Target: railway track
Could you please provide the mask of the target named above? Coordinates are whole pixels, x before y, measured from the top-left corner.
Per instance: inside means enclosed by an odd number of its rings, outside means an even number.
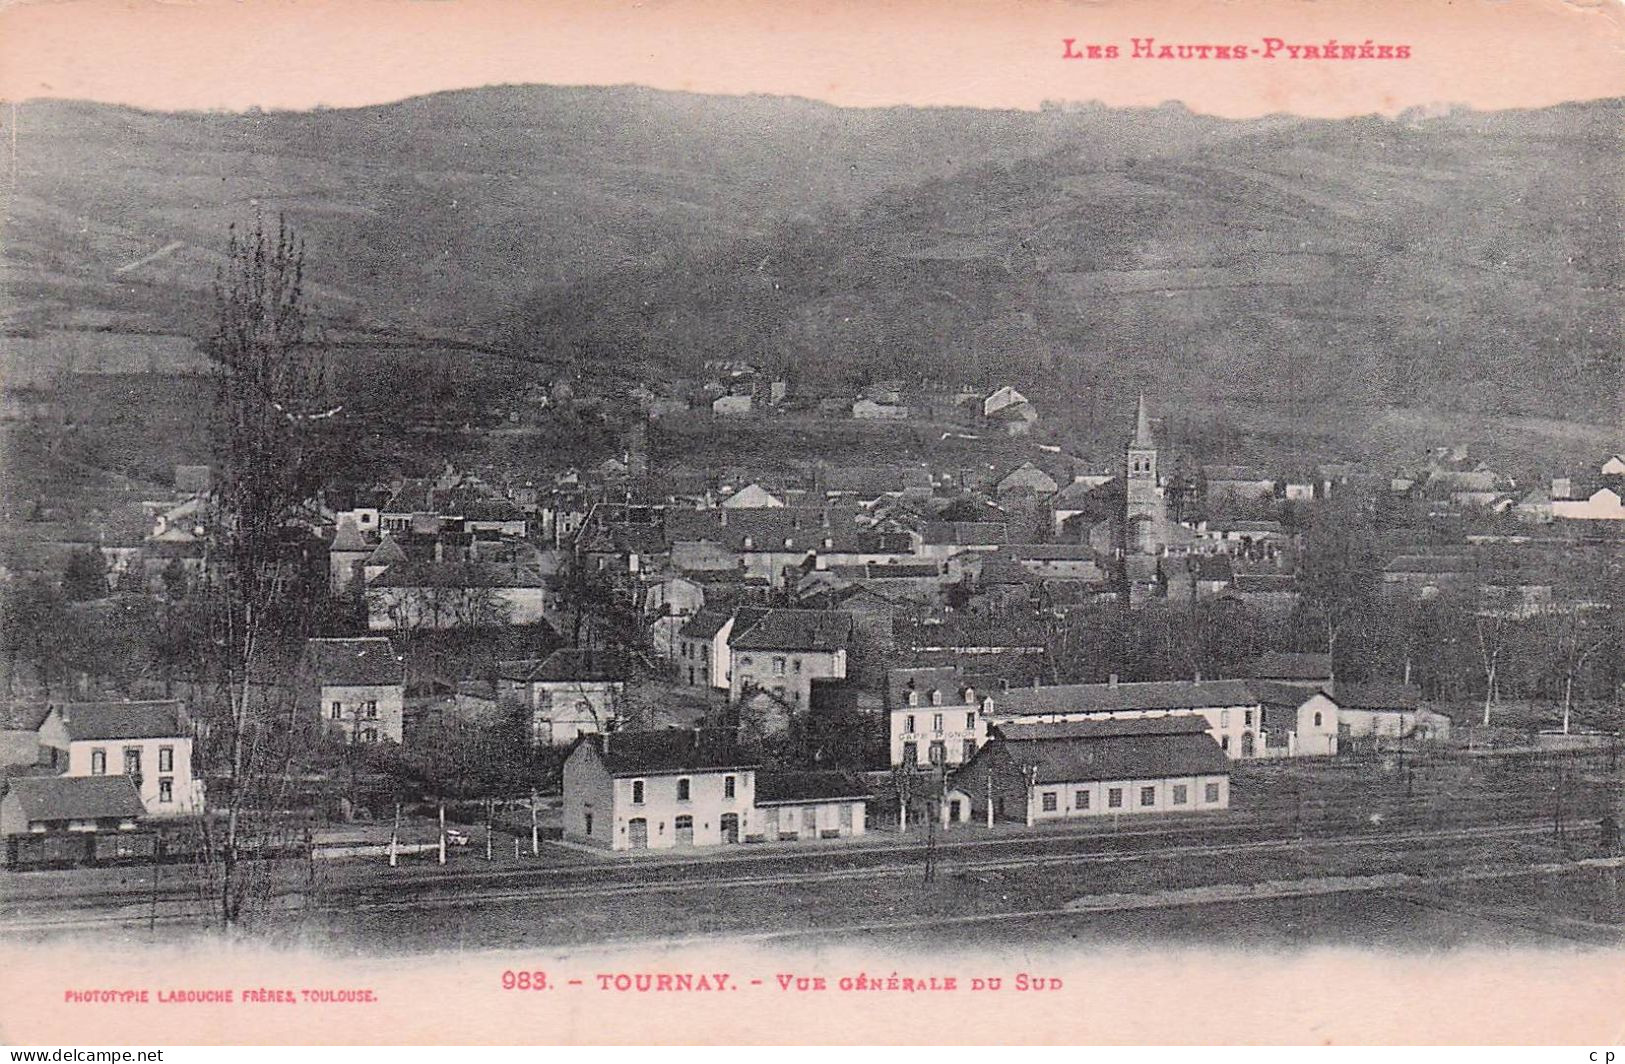
[[[500,883],[481,886],[446,878],[395,883],[386,888],[373,884],[323,891],[318,901],[297,890],[278,895],[286,912],[308,907],[331,913],[381,913],[632,897],[707,889],[742,890],[915,877],[921,874],[923,850],[913,858],[890,849],[889,863],[760,874],[671,877],[615,882],[586,882],[539,888]],[[1043,852],[964,860],[965,846],[957,853],[936,853],[942,874],[962,877],[1058,866],[1103,867],[1123,864],[1308,853],[1328,847],[1418,852],[1456,844],[1541,835],[1550,828],[1544,820],[1407,832],[1391,831],[1357,837],[1276,837],[1168,846],[1150,849],[1100,849],[1063,853]],[[173,912],[175,900],[191,901],[196,897],[147,899],[127,894],[119,906],[75,906],[78,912],[17,913],[0,921],[0,932],[51,932],[93,927],[211,923],[211,918],[195,911]],[[737,867],[737,862],[715,862],[707,869]]]

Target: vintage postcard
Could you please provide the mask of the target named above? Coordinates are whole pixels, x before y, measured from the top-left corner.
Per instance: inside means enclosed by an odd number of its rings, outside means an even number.
[[[57,0],[0,7],[0,751],[0,1040],[12,1046],[666,1044],[1619,1044],[1625,1037],[1625,327],[1625,11],[1610,0],[808,0],[608,0]]]

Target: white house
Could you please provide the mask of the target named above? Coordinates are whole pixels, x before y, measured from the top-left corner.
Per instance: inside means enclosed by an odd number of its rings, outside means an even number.
[[[732,730],[674,729],[662,731],[591,734],[579,738],[564,765],[564,838],[616,851],[714,846],[745,842],[804,841],[864,834],[868,791],[858,780],[842,772],[781,772],[762,769],[738,747]]]
[[[612,730],[618,722],[628,670],[627,662],[615,655],[582,648],[563,648],[542,659],[500,661],[497,690],[499,700],[520,702],[530,713],[532,741],[537,745],[567,745],[583,735]]]
[[[1027,398],[1012,386],[1005,385],[998,388],[983,399],[982,404],[982,412],[984,417],[991,418],[999,411],[1009,406],[1028,403]]]
[[[60,735],[66,739],[64,776],[73,777],[126,776],[133,785],[147,813],[154,816],[196,815],[204,811],[204,784],[193,776],[193,739],[178,701],[65,703],[54,707],[41,730],[42,744],[56,743]]]
[[[734,622],[733,614],[701,609],[678,631],[678,654],[677,663],[680,680],[691,686],[706,686],[722,690],[728,690],[731,676],[728,641]]]
[[[982,711],[984,700],[973,686],[966,684],[957,670],[943,667],[895,668],[887,673],[887,701],[892,766],[912,768],[921,766],[956,767],[969,762],[987,738],[987,723]]]
[[[359,638],[315,638],[307,640],[300,666],[306,697],[315,701],[319,717],[327,728],[351,743],[403,742],[404,666],[387,637]]]
[[[842,611],[744,607],[736,611],[728,639],[730,665],[729,688],[731,700],[737,701],[752,690],[768,691],[787,705],[809,707],[812,680],[846,678],[848,653],[855,631],[853,614]]]
[[[568,755],[563,769],[564,839],[617,851],[740,843],[751,830],[757,764],[740,751],[731,731],[670,730],[654,732],[595,733],[582,736]]]

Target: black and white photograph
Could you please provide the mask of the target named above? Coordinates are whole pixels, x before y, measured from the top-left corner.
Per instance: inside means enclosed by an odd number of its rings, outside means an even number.
[[[716,1043],[1617,1043],[1625,974],[1625,321],[1625,32],[1615,11],[1583,4],[1121,3],[878,5],[443,3],[66,3],[1,10],[0,431],[0,1040],[14,1045]],[[1188,1016],[1157,1007],[1170,984],[1188,986]]]

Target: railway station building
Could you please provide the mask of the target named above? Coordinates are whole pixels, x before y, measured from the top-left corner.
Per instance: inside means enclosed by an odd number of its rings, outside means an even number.
[[[948,820],[958,822],[1035,824],[1049,821],[1105,816],[1183,813],[1228,809],[1230,763],[1199,714],[1184,714],[1130,719],[996,725],[988,742],[950,781],[946,799]]]

